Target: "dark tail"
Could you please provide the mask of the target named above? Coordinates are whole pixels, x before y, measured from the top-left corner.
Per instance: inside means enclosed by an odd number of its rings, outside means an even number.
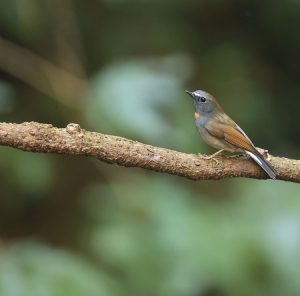
[[[264,159],[262,155],[257,151],[256,153],[254,152],[246,151],[246,152],[261,168],[268,174],[271,179],[276,179],[277,172],[275,171],[268,161]]]

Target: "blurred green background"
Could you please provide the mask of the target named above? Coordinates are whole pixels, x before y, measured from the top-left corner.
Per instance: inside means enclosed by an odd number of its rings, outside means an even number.
[[[215,152],[201,141],[194,127],[192,102],[183,90],[204,89],[214,94],[224,108],[243,128],[258,146],[269,149],[272,154],[299,159],[300,137],[299,101],[300,85],[300,2],[293,0],[282,1],[194,0],[181,1],[93,0],[0,0],[0,121],[16,122],[37,121],[64,127],[72,121],[86,129],[120,136],[189,153],[210,153]],[[138,295],[161,296],[275,295],[300,295],[300,189],[298,184],[244,179],[199,182],[139,169],[118,167],[85,158],[27,153],[1,146],[0,157],[0,296],[66,296]]]

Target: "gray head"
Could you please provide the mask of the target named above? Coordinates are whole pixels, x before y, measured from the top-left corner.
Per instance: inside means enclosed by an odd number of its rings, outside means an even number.
[[[210,94],[206,92],[201,90],[197,90],[193,92],[189,91],[185,90],[193,99],[196,110],[196,112],[200,117],[202,116],[209,115],[217,111],[223,111],[222,109],[214,97]]]

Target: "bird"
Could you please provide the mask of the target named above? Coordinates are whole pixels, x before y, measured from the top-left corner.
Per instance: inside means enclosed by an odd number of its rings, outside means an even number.
[[[277,173],[271,165],[256,148],[250,139],[246,134],[223,110],[215,98],[210,94],[202,90],[190,91],[186,90],[186,93],[192,97],[196,111],[194,115],[195,119],[195,125],[202,138],[208,145],[220,150],[207,158],[210,159],[225,151],[233,153],[245,153],[253,159],[267,174],[272,179],[276,179]]]

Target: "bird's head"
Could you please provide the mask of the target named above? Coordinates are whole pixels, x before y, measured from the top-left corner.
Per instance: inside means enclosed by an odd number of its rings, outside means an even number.
[[[187,91],[186,89],[186,93],[188,93],[192,98],[193,99],[196,111],[195,114],[195,118],[204,117],[212,115],[216,112],[219,111],[223,111],[222,109],[214,97],[210,94],[204,91],[200,90],[193,91]]]

